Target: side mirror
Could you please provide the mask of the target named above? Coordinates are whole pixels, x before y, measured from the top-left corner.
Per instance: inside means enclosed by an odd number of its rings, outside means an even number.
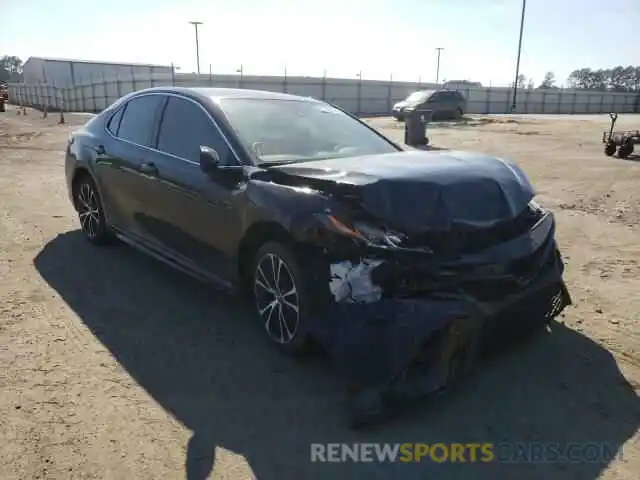
[[[199,161],[201,170],[206,174],[210,174],[216,171],[220,166],[220,159],[218,154],[215,149],[207,146],[200,146],[200,159]]]

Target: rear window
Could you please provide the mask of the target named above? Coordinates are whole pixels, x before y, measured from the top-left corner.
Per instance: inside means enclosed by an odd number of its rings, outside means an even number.
[[[120,107],[116,112],[108,121],[107,128],[114,136],[118,136],[118,131],[124,108]]]

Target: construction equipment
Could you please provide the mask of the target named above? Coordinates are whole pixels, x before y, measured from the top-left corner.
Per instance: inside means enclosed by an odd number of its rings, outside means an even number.
[[[614,127],[618,117],[618,113],[610,113],[611,124],[609,132],[603,132],[602,143],[605,144],[604,153],[608,156],[613,156],[617,150],[619,158],[627,158],[633,153],[635,144],[640,144],[640,130],[630,131],[614,131]]]

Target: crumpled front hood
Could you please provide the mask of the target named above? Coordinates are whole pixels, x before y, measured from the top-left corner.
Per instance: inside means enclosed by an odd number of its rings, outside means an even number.
[[[407,233],[426,230],[446,231],[457,225],[467,225],[477,227],[488,227],[500,221],[509,220],[520,214],[536,193],[523,171],[513,162],[481,154],[459,151],[406,151],[388,154],[314,161],[272,167],[268,170],[297,178],[296,183],[309,186],[340,195],[338,185],[349,185],[359,196],[364,210],[383,221],[389,226]]]

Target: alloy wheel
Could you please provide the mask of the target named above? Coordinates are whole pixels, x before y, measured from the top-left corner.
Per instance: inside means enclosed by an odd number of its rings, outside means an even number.
[[[257,264],[254,276],[254,292],[257,311],[264,322],[264,326],[271,339],[280,344],[288,344],[295,338],[299,324],[299,297],[295,279],[289,267],[284,260],[274,253],[266,253]]]
[[[94,239],[99,235],[101,223],[101,214],[97,194],[91,184],[87,182],[83,182],[78,189],[76,197],[77,207],[82,230],[90,239]]]

